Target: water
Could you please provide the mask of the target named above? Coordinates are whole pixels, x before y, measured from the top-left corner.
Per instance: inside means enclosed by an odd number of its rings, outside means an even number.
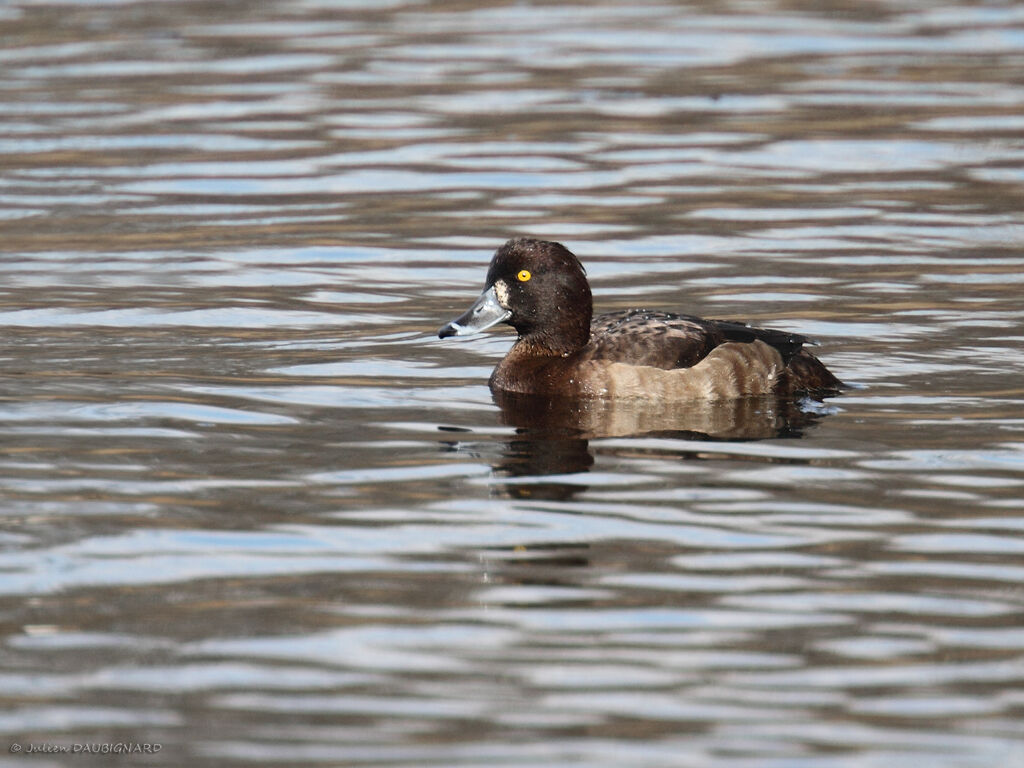
[[[0,766],[58,766],[90,759],[12,751],[121,743],[159,745],[159,752],[122,758],[143,765],[874,767],[878,765],[1024,766],[1024,251],[1024,85],[1024,7],[1017,3],[678,3],[342,2],[199,4],[11,2],[0,9],[0,274],[0,461]],[[513,234],[562,240],[586,262],[600,312],[641,305],[786,327],[819,339],[818,355],[856,389],[813,410],[757,402],[675,412],[598,406],[552,415],[492,399],[485,378],[511,342],[506,332],[440,342],[433,333],[477,296],[491,252]]]

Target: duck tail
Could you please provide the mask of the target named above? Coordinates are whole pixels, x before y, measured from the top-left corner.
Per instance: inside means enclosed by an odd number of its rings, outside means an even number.
[[[835,376],[812,354],[804,349],[792,357],[779,379],[776,390],[780,394],[789,394],[804,392],[819,396],[826,396],[838,394],[847,386]]]

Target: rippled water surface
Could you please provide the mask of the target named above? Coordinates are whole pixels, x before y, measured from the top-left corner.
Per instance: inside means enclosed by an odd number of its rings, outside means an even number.
[[[1012,2],[585,2],[563,4],[441,1],[10,3],[0,6],[0,462],[0,766],[66,766],[73,758],[16,751],[120,743],[160,745],[119,762],[175,766],[693,766],[829,768],[1024,766],[1024,5]],[[485,379],[511,341],[506,331],[441,342],[434,332],[476,297],[492,250],[513,234],[561,240],[586,262],[599,311],[646,305],[793,329],[818,339],[817,353],[855,389],[823,404],[739,403],[665,411],[599,406],[550,414],[491,398]]]

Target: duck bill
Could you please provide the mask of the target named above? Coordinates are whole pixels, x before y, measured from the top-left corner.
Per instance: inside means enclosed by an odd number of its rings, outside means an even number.
[[[493,285],[480,296],[474,304],[462,315],[448,323],[439,330],[438,334],[440,338],[469,335],[483,331],[510,318],[512,313],[500,305]]]

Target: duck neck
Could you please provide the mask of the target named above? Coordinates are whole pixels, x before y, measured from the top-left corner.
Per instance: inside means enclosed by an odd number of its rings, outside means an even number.
[[[557,328],[535,328],[526,333],[521,333],[514,347],[517,353],[533,357],[566,357],[587,345],[590,339],[590,313],[586,312],[573,317],[566,317]]]
[[[553,339],[542,339],[534,337],[520,337],[509,352],[509,356],[515,356],[519,358],[533,358],[566,357],[578,349],[580,345],[555,344]]]

